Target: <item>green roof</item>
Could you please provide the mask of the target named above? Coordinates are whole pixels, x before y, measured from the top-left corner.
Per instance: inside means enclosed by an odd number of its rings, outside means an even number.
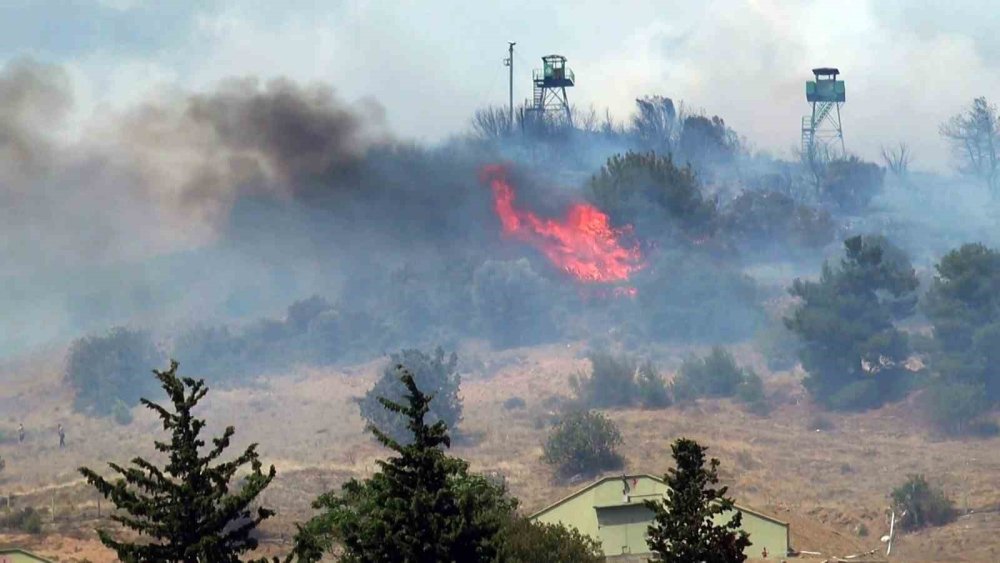
[[[54,561],[40,556],[20,548],[0,548],[0,555],[17,554],[25,556],[36,560],[43,563],[55,563]]]

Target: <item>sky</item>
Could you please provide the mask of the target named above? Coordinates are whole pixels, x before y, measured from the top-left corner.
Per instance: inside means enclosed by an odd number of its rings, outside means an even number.
[[[122,111],[171,92],[207,91],[229,77],[287,78],[304,83],[320,82],[332,86],[341,98],[381,112],[388,130],[397,138],[433,142],[465,130],[476,107],[507,102],[507,70],[502,63],[508,41],[515,41],[515,100],[530,97],[530,72],[545,54],[565,55],[578,80],[569,97],[574,104],[626,119],[638,95],[660,94],[712,115],[720,115],[757,149],[789,157],[799,141],[801,116],[808,112],[803,86],[815,66],[837,66],[848,84],[843,119],[847,150],[875,160],[881,146],[906,141],[914,152],[914,168],[947,170],[951,162],[937,126],[977,96],[996,98],[1000,85],[1000,15],[988,2],[909,0],[822,0],[803,2],[759,0],[623,1],[565,1],[353,0],[321,2],[88,0],[4,1],[0,7],[0,64],[26,57],[65,68],[74,92],[68,136],[98,115]]]

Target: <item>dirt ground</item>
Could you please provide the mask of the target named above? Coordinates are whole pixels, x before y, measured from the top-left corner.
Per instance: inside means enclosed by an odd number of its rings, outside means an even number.
[[[727,400],[702,401],[691,407],[659,410],[624,409],[607,412],[622,430],[627,471],[663,474],[669,465],[669,443],[683,435],[709,446],[709,453],[721,460],[721,475],[736,500],[790,523],[794,549],[819,553],[818,559],[884,549],[878,538],[887,533],[888,492],[910,473],[923,473],[944,487],[964,513],[955,523],[936,529],[898,536],[891,561],[1000,561],[1000,489],[1000,439],[939,440],[922,426],[911,402],[861,414],[823,415],[833,426],[817,432],[814,421],[819,412],[809,402],[795,372],[770,373],[752,350],[738,347],[737,356],[763,374],[775,410],[765,417],[748,414]],[[137,454],[153,458],[152,439],[162,431],[152,413],[136,407],[134,422],[125,426],[72,413],[70,392],[61,385],[61,352],[52,351],[0,367],[0,428],[10,431],[23,421],[29,436],[25,444],[7,440],[0,447],[8,466],[0,476],[0,495],[11,495],[13,506],[33,506],[45,511],[45,530],[38,536],[0,535],[0,546],[21,546],[62,561],[113,561],[113,556],[96,541],[95,526],[115,528],[107,519],[107,504],[98,506],[98,496],[80,480],[76,467],[102,468],[107,461],[126,462]],[[297,522],[311,515],[311,499],[351,478],[370,475],[385,452],[365,434],[354,400],[369,388],[383,365],[382,360],[342,369],[296,368],[238,389],[212,389],[201,410],[214,434],[230,423],[237,428],[234,449],[257,441],[266,464],[275,464],[279,475],[262,500],[279,512],[264,528],[262,553],[281,554]],[[558,397],[568,395],[568,377],[587,367],[584,344],[558,345],[494,352],[476,342],[462,348],[464,416],[463,435],[451,452],[469,460],[475,470],[501,471],[526,512],[531,512],[582,486],[558,482],[540,459],[548,420]],[[669,374],[689,349],[657,349],[658,364]],[[54,427],[61,422],[67,429],[67,448],[59,449]],[[526,401],[524,409],[505,410],[503,401],[517,395]]]

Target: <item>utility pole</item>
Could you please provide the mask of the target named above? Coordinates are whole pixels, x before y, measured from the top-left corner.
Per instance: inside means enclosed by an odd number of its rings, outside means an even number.
[[[504,64],[509,67],[509,126],[511,133],[513,130],[513,56],[515,42],[509,42],[509,57],[504,60]]]

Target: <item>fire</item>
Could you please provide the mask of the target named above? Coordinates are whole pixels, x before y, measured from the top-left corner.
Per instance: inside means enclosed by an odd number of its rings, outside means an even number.
[[[532,245],[538,249],[555,265],[580,281],[599,283],[620,282],[628,279],[632,273],[643,267],[642,255],[637,245],[626,244],[623,240],[630,228],[616,229],[611,226],[607,215],[592,205],[581,203],[571,204],[564,219],[541,218],[530,211],[516,207],[514,187],[508,182],[506,171],[502,165],[493,164],[483,167],[481,175],[482,180],[490,185],[494,199],[494,208],[501,221],[503,234]],[[631,288],[624,288],[625,293],[636,291]]]

